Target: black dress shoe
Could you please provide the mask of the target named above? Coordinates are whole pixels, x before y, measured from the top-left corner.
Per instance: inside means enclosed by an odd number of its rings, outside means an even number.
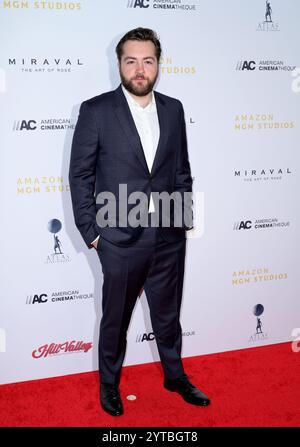
[[[100,383],[100,399],[102,408],[109,414],[113,416],[119,416],[123,414],[123,407],[119,392],[117,385],[106,383]]]
[[[164,386],[167,390],[172,391],[178,392],[183,398],[187,402],[194,405],[205,406],[209,405],[210,401],[208,397],[201,391],[192,384],[188,379],[186,375],[177,379],[164,379]]]

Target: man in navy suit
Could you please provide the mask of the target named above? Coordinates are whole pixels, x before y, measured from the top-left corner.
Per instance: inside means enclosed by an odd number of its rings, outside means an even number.
[[[126,349],[126,336],[133,309],[140,293],[143,288],[148,301],[152,326],[158,348],[164,375],[164,388],[178,392],[186,402],[196,405],[209,405],[209,398],[191,383],[184,371],[181,356],[182,333],[179,319],[183,285],[186,239],[186,230],[192,228],[192,222],[185,216],[191,216],[191,200],[185,200],[192,192],[192,180],[188,155],[184,115],[181,102],[153,90],[158,74],[158,66],[161,53],[161,45],[155,32],[146,28],[137,28],[126,33],[116,47],[121,83],[117,89],[92,98],[82,103],[73,138],[69,177],[75,222],[87,246],[97,250],[103,273],[102,308],[103,312],[100,327],[99,348],[100,398],[102,408],[114,417],[123,414],[123,407],[119,389],[121,371]],[[162,200],[156,198],[159,194],[176,197],[165,208]]]

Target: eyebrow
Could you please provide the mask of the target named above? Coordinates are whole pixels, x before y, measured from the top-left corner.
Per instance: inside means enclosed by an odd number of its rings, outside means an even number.
[[[133,60],[137,60],[137,58],[135,57],[128,56],[124,57],[124,60],[133,59]],[[155,57],[149,56],[145,57],[142,59],[144,60],[148,59],[155,60]]]

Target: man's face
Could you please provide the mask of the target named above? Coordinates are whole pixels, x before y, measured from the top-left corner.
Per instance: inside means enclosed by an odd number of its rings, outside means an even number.
[[[141,41],[127,40],[123,46],[123,53],[119,65],[119,69],[122,83],[128,91],[137,96],[145,96],[152,91],[158,75],[158,64],[155,52],[155,45],[150,41]]]

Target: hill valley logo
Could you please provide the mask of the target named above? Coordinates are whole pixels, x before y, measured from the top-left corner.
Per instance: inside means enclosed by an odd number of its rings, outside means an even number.
[[[71,341],[67,341],[63,343],[52,343],[43,345],[38,348],[33,350],[32,357],[36,359],[44,357],[60,355],[65,354],[82,353],[87,353],[92,347],[92,342],[77,341],[73,340]]]

